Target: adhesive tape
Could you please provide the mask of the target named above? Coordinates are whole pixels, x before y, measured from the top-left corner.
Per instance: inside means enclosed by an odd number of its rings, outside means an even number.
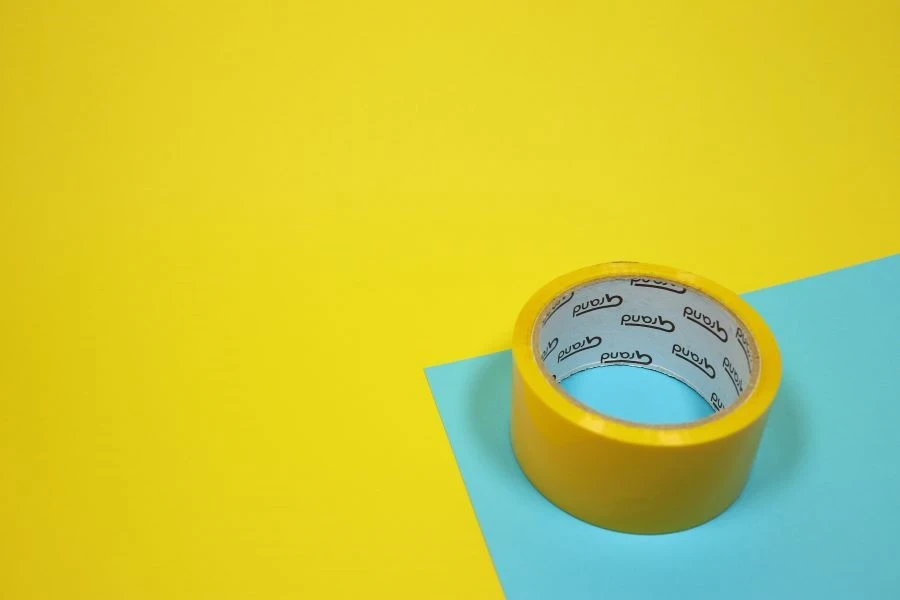
[[[739,296],[708,280],[673,268],[636,263],[617,262],[586,268],[561,277],[542,288],[527,302],[516,323],[513,339],[513,381],[511,431],[513,449],[522,470],[538,491],[559,507],[584,521],[614,530],[637,533],[661,533],[691,528],[716,516],[732,504],[745,486],[781,375],[781,361],[775,339],[761,317]],[[576,401],[559,383],[576,372],[607,365],[628,365],[659,371],[686,383],[710,404],[714,412],[709,418],[677,425],[645,425],[604,415]]]

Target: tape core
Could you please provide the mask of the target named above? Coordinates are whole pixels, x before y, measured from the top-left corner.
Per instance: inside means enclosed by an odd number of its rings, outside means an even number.
[[[754,387],[759,373],[759,356],[756,343],[743,322],[727,308],[698,289],[666,279],[631,277],[609,277],[581,284],[559,295],[542,310],[533,330],[532,343],[534,355],[543,372],[567,398],[577,403],[558,383],[574,374],[588,369],[612,365],[621,365],[656,370],[681,381],[696,391],[715,411],[714,418],[740,404]]]

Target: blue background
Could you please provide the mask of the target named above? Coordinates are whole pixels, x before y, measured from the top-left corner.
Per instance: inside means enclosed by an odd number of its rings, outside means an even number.
[[[657,371],[619,365],[613,365],[579,372],[563,380],[560,385],[582,403],[606,414],[635,422],[654,424],[668,424],[688,422],[712,415],[714,411],[699,394],[682,382]]]
[[[585,524],[553,506],[533,489],[515,463],[508,437],[511,358],[508,351],[429,368],[425,372],[504,591],[513,600],[536,598],[900,598],[900,401],[897,339],[900,334],[900,255],[744,295],[762,315],[776,335],[783,356],[784,375],[748,486],[735,504],[715,520],[689,531],[657,536],[626,535]],[[595,369],[578,380],[579,395],[591,394],[592,376],[603,381],[606,396],[627,396],[637,383],[648,386],[644,396],[675,391],[683,400],[693,393],[665,377],[648,377],[638,369],[620,369],[614,377]],[[633,414],[652,421],[652,403]]]

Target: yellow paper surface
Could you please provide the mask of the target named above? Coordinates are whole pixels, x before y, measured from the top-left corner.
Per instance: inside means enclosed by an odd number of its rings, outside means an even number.
[[[415,2],[4,2],[0,3],[0,595],[4,598],[499,598],[502,594],[422,373],[425,366],[507,347],[514,316],[530,293],[549,278],[581,266],[611,260],[641,260],[693,270],[741,292],[900,252],[900,44],[896,2],[629,3]]]

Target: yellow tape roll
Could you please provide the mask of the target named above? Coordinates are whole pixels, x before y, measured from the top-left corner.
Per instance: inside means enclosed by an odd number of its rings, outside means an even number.
[[[609,529],[638,533],[662,533],[690,528],[711,519],[731,505],[745,485],[781,375],[781,361],[775,339],[759,315],[737,295],[704,278],[669,267],[621,262],[586,268],[558,278],[538,291],[526,304],[516,323],[513,339],[512,445],[520,466],[533,485],[550,501],[578,518]],[[679,379],[697,391],[712,407],[715,413],[706,419],[675,425],[644,425],[604,415],[578,402],[559,385],[564,378],[585,369],[613,364],[630,365],[657,370]]]

